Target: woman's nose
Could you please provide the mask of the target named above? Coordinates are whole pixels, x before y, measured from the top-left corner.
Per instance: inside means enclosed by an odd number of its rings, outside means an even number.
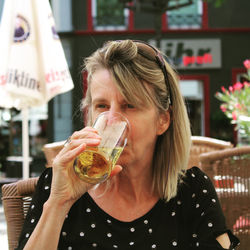
[[[122,110],[121,109],[118,105],[113,105],[115,106],[111,106],[109,110],[111,116],[115,114],[116,113],[121,113]]]

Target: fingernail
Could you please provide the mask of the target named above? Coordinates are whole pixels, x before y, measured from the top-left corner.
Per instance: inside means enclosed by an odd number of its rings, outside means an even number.
[[[92,142],[97,143],[101,142],[100,141],[100,139],[92,139]]]

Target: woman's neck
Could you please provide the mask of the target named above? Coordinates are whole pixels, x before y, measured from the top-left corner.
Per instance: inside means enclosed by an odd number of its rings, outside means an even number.
[[[99,185],[97,189],[89,190],[90,197],[91,196],[98,206],[113,217],[122,221],[131,221],[142,216],[148,212],[156,203],[159,199],[159,196],[152,191],[152,176],[150,172],[145,170],[144,174],[134,173],[131,175],[125,169],[116,176],[112,178],[112,182]]]

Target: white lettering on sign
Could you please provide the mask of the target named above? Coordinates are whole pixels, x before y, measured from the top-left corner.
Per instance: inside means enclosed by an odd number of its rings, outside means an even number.
[[[160,42],[160,49],[168,58],[178,69],[190,69],[217,68],[221,68],[221,41],[218,39],[162,39]],[[155,40],[150,40],[149,43],[153,45],[157,45]]]

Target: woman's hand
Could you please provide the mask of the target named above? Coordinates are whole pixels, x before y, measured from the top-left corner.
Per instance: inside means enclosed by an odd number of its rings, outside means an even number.
[[[63,204],[63,203],[68,202],[73,204],[76,200],[80,198],[85,192],[94,185],[84,182],[75,174],[73,167],[74,162],[77,156],[85,150],[87,146],[98,146],[100,142],[101,138],[95,129],[90,127],[85,127],[85,128],[72,134],[70,142],[66,144],[62,150],[57,155],[53,162],[53,177],[52,181],[51,192],[49,200],[57,201]]]
[[[97,130],[91,127],[86,127],[80,131],[74,132],[70,139],[70,142],[66,144],[56,157],[53,162],[53,174],[51,190],[49,201],[58,202],[62,205],[66,203],[70,204],[70,206],[84,194],[88,190],[94,186],[93,184],[86,183],[77,176],[73,168],[74,162],[77,156],[85,150],[87,146],[97,146],[100,144],[101,138],[98,134]],[[113,169],[110,176],[111,177],[115,175],[121,171],[122,167],[117,165]]]

